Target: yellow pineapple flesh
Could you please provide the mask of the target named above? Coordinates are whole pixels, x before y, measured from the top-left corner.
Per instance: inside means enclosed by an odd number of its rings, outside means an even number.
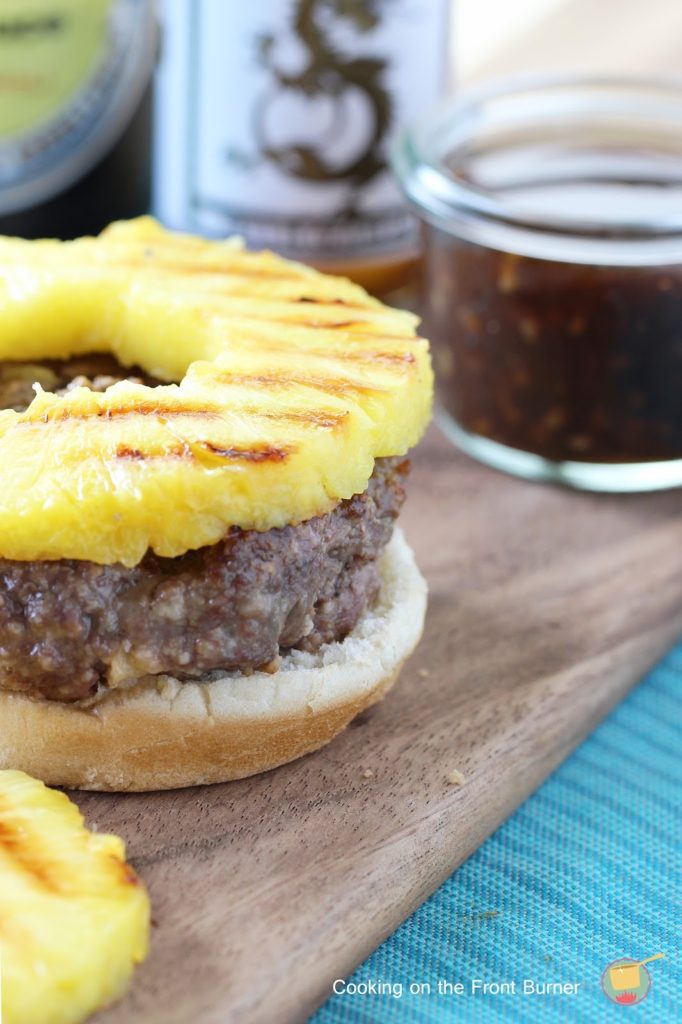
[[[0,933],[2,1024],[76,1024],[124,993],[135,965],[147,955],[149,928],[149,901],[145,889],[125,859],[124,842],[117,836],[88,832],[78,809],[63,793],[52,790],[20,771],[0,770]]]
[[[149,548],[168,558],[220,540],[229,526],[263,530],[309,519],[366,488],[376,458],[403,454],[418,441],[431,415],[432,375],[427,342],[415,335],[417,320],[411,313],[389,309],[345,279],[330,277],[267,253],[248,253],[236,241],[214,242],[168,233],[148,217],[113,225],[99,237],[67,242],[0,239],[0,360],[38,361],[104,351],[171,384],[155,388],[124,381],[99,394],[80,387],[61,397],[39,389],[26,412],[0,411],[0,557],[24,560],[71,558],[135,566]]]

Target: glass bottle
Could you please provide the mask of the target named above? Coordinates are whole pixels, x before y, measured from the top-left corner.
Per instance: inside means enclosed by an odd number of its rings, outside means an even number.
[[[395,130],[428,107],[445,86],[449,0],[261,0],[257,3],[226,3],[222,0],[167,0],[161,7],[164,36],[155,107],[154,208],[160,219],[173,228],[214,236],[241,235],[251,248],[267,248],[352,277],[378,292],[399,285],[416,262],[418,238],[415,224],[386,165]]]

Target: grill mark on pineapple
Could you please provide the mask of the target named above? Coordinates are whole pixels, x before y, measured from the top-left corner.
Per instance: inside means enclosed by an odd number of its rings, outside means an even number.
[[[243,320],[325,330],[342,330],[390,339],[399,338],[405,340],[409,334],[391,334],[390,330],[397,326],[397,317],[393,311],[386,309],[377,310],[372,307],[344,307],[339,309],[337,303],[325,297],[301,306],[300,300],[293,300],[287,297],[237,295],[227,292],[217,292],[211,289],[200,291],[209,304],[203,307],[222,315],[228,311],[235,321]],[[349,313],[356,313],[354,317],[349,317]]]
[[[289,301],[301,303],[332,305],[338,305],[343,307],[348,310],[363,312],[369,309],[377,309],[368,302],[366,305],[361,305],[355,302],[351,302],[347,299],[343,298],[332,298],[319,296],[305,295],[295,298],[291,297]]]
[[[140,450],[131,446],[121,444],[117,446],[115,454],[117,458],[125,459],[140,460],[149,457],[149,456]]]
[[[348,412],[337,413],[326,411],[309,410],[300,412],[263,410],[256,407],[245,407],[239,412],[257,418],[313,425],[325,429],[334,429],[347,419]]]
[[[372,322],[361,323],[346,321],[341,324],[317,322],[313,323],[288,319],[284,320],[274,312],[268,313],[264,307],[263,315],[241,313],[228,317],[218,306],[206,303],[203,308],[205,315],[216,315],[225,322],[242,344],[245,339],[252,347],[257,343],[271,343],[276,339],[268,328],[297,330],[300,334],[298,339],[304,348],[307,344],[308,339],[315,341],[320,339],[320,335],[328,334],[331,344],[338,344],[339,338],[333,336],[344,331],[355,341],[383,344],[394,342],[401,344],[413,343],[418,339],[411,333],[392,334],[384,330],[375,330],[363,329],[373,326]],[[283,347],[290,348],[291,342],[287,341]],[[248,337],[244,338],[239,336],[239,332]],[[382,326],[374,321],[377,327]]]
[[[89,420],[122,418],[136,416],[155,416],[171,419],[175,418],[198,417],[212,419],[220,419],[224,412],[217,406],[197,406],[165,405],[151,401],[133,405],[110,406],[81,412],[72,410],[64,406],[58,406],[42,413],[37,417],[24,418],[24,422],[32,422],[55,423],[70,420],[84,421]]]
[[[0,816],[0,849],[4,849],[11,859],[14,865],[21,869],[43,888],[53,893],[61,892],[63,888],[60,882],[59,872],[52,869],[52,865],[39,861],[38,856],[42,850],[42,844],[37,836],[26,832],[20,821],[14,828],[11,822]]]
[[[246,319],[250,321],[259,321],[276,324],[288,327],[329,330],[353,330],[365,328],[371,328],[364,333],[372,335],[371,326],[376,325],[380,328],[380,321],[337,320],[333,319],[303,317],[294,313],[284,313],[268,310],[267,303],[263,303],[262,312],[251,310],[236,313],[235,319]],[[290,303],[291,309],[295,311],[295,304]],[[216,311],[220,311],[216,305]],[[321,303],[321,308],[325,308]]]
[[[277,462],[284,461],[291,452],[291,448],[283,446],[279,447],[266,445],[247,449],[235,448],[231,447],[227,448],[206,441],[200,443],[214,454],[229,459],[242,459],[252,462],[261,462],[272,461]]]
[[[166,270],[177,271],[180,277],[219,276],[236,272],[239,277],[271,281],[281,281],[296,280],[298,276],[295,272],[286,272],[281,268],[273,269],[265,267],[248,267],[240,263],[232,265],[220,265],[204,266],[188,263],[156,264]]]
[[[419,339],[388,339],[384,336],[371,335],[376,345],[388,340],[402,341],[405,346],[394,349],[368,348],[364,341],[358,346],[356,337],[344,341],[344,347],[339,347],[337,340],[315,344],[314,340],[297,350],[288,342],[271,337],[266,337],[256,345],[244,346],[246,351],[257,352],[265,356],[269,353],[282,354],[282,353],[303,354],[307,357],[314,356],[336,361],[344,361],[370,364],[374,363],[394,365],[414,364],[417,360],[413,351],[406,347]]]
[[[44,423],[58,423],[74,420],[81,421],[130,417],[137,415],[147,416],[156,415],[163,421],[187,417],[197,417],[207,419],[220,419],[225,415],[217,407],[196,409],[172,407],[164,408],[149,402],[149,406],[118,407],[81,413],[74,413],[60,409],[41,414],[39,420]],[[323,428],[334,429],[348,416],[346,412],[340,413],[312,410],[302,412],[265,410],[251,406],[240,409],[240,413],[244,413],[253,417],[299,423],[310,423]],[[140,458],[144,455],[135,449],[121,445],[121,457]],[[232,377],[229,383],[239,383],[242,378]],[[223,384],[225,374],[221,374],[217,379]],[[32,418],[24,422],[35,423],[38,418]],[[264,381],[264,377],[258,377],[259,381]]]
[[[246,461],[251,463],[278,462],[284,461],[293,451],[293,447],[263,445],[246,448],[221,446],[209,441],[197,441],[165,446],[161,448],[149,448],[144,450],[123,444],[117,446],[115,452],[116,458],[136,461],[175,458],[201,462],[203,454],[215,458],[217,464],[223,459],[230,461]]]
[[[252,374],[234,373],[227,371],[216,375],[215,381],[229,385],[263,387],[267,388],[282,387],[293,384],[309,387],[335,395],[370,394],[386,391],[383,387],[365,385],[359,382],[313,375],[290,373],[284,372],[265,374]]]
[[[314,354],[340,361],[363,363],[386,363],[392,365],[412,364],[416,362],[414,354],[410,352],[394,352],[363,350],[356,352],[344,351],[314,350],[309,349],[306,354]]]

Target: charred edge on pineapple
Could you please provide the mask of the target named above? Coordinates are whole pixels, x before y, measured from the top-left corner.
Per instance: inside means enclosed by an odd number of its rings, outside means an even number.
[[[266,446],[245,449],[235,448],[224,448],[207,441],[203,441],[195,446],[200,450],[193,450],[188,444],[171,445],[155,450],[148,447],[144,450],[138,449],[125,445],[119,445],[116,449],[116,457],[122,459],[147,460],[159,458],[180,458],[201,460],[200,451],[204,450],[226,461],[235,461],[264,462],[268,461],[279,462],[287,458],[293,449],[289,448]]]

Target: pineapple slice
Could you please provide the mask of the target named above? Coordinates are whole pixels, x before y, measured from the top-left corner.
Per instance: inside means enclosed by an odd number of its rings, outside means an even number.
[[[365,489],[376,457],[402,454],[419,439],[431,415],[432,375],[427,341],[415,336],[416,318],[410,313],[388,309],[346,279],[330,277],[267,253],[248,253],[236,241],[212,242],[166,232],[150,218],[114,224],[99,237],[67,242],[0,239],[0,359],[64,358],[92,351],[109,351],[125,365],[135,364],[170,384],[155,388],[123,381],[100,394],[78,387],[62,398],[40,389],[26,412],[0,411],[0,557],[24,560],[71,558],[135,566],[149,548],[168,558],[220,540],[229,525],[265,530],[325,513],[339,501]]]
[[[4,1024],[75,1024],[121,995],[127,987],[134,965],[144,959],[148,948],[149,902],[145,889],[125,860],[123,841],[117,836],[91,833],[84,827],[82,815],[65,794],[46,788],[44,784],[19,771],[0,771],[0,891],[1,1019]]]

